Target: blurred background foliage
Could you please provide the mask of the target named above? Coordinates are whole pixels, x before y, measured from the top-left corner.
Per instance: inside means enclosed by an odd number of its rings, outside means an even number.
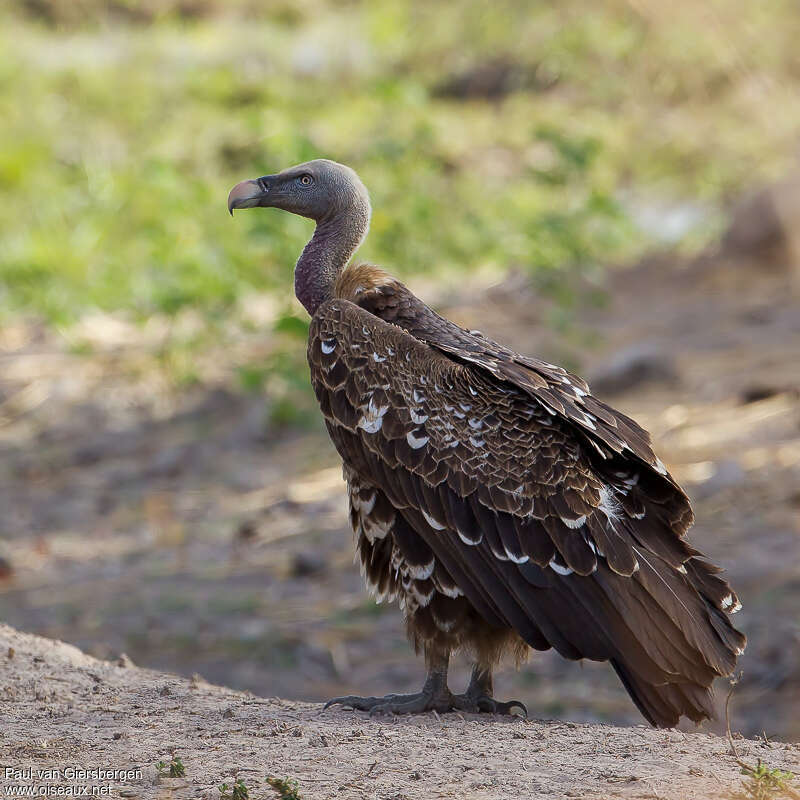
[[[445,284],[465,272],[520,270],[568,306],[571,273],[598,275],[599,265],[629,261],[657,242],[697,248],[717,235],[726,203],[744,186],[780,173],[793,158],[799,111],[790,86],[800,72],[800,22],[789,0],[744,4],[715,1],[664,5],[646,0],[519,2],[433,4],[417,0],[258,2],[251,0],[3,0],[0,5],[0,317],[25,313],[66,328],[87,312],[114,312],[132,320],[193,318],[193,326],[171,325],[160,356],[176,382],[197,379],[196,354],[252,320],[242,313],[242,298],[258,291],[275,301],[271,321],[259,320],[275,349],[275,368],[292,377],[299,362],[285,359],[286,337],[302,331],[302,312],[291,299],[291,267],[310,230],[306,221],[275,213],[242,214],[233,224],[224,211],[230,184],[320,155],[347,162],[360,172],[371,192],[375,211],[372,232],[360,254],[408,280],[421,272]],[[263,390],[260,368],[244,364],[242,385]]]

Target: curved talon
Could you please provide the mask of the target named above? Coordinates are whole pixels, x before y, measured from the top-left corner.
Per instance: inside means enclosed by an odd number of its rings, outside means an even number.
[[[352,696],[343,696],[330,699],[323,706],[323,711],[334,705],[348,706],[356,710],[369,710],[377,704],[385,701],[386,698]]]
[[[495,701],[495,713],[513,715],[513,709],[517,708],[522,712],[521,716],[526,719],[528,718],[528,712],[525,704],[520,701],[514,700],[506,702],[499,702]]]
[[[522,713],[521,715],[527,718],[528,714],[526,706],[520,701],[513,700],[506,702],[498,701],[488,695],[475,695],[468,692],[463,695],[458,695],[454,697],[454,702],[453,707],[460,710],[475,713],[488,713],[509,715],[513,715],[513,709],[519,709]]]

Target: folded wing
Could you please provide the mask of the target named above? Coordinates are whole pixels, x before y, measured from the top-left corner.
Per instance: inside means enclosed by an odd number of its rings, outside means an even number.
[[[745,640],[730,624],[727,613],[739,604],[724,579],[681,538],[692,522],[688,501],[652,452],[648,435],[631,420],[594,399],[583,382],[558,367],[523,357],[441,319],[409,294],[385,293],[383,308],[366,309],[341,298],[325,302],[312,319],[308,351],[312,382],[333,439],[348,468],[373,484],[445,567],[452,580],[480,613],[515,629],[533,648],[555,647],[564,657],[610,660],[642,712],[653,724],[674,725],[681,714],[696,720],[711,715],[709,686],[716,675],[730,674]]]

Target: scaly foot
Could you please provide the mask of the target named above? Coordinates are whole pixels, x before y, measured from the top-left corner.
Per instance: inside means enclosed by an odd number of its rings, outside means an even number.
[[[398,695],[392,694],[381,697],[344,696],[331,699],[324,705],[324,709],[337,705],[350,707],[356,710],[367,711],[371,714],[410,714],[423,713],[433,710],[444,713],[450,711],[465,711],[471,713],[491,713],[505,715],[514,715],[514,709],[518,709],[527,719],[527,710],[524,704],[519,701],[500,702],[487,695],[479,695],[467,692],[460,695],[454,695],[446,688],[435,693],[424,690],[415,694]]]
[[[435,692],[428,690],[427,685],[421,692],[413,694],[392,694],[381,697],[370,697],[346,696],[334,698],[325,703],[323,708],[326,709],[333,705],[340,705],[350,707],[356,710],[369,711],[370,715],[379,714],[411,714],[422,713],[433,710],[440,712],[446,712],[455,708],[455,698],[446,687]]]
[[[324,709],[337,705],[350,707],[356,710],[367,711],[372,715],[380,713],[391,714],[416,714],[431,711],[441,712],[456,711],[479,712],[510,715],[517,709],[527,718],[527,710],[524,704],[515,700],[507,702],[496,701],[491,695],[493,691],[491,669],[475,665],[466,693],[453,695],[447,684],[447,674],[449,654],[426,650],[426,660],[428,671],[426,682],[421,692],[413,694],[392,694],[381,697],[344,696],[331,699],[324,705]]]

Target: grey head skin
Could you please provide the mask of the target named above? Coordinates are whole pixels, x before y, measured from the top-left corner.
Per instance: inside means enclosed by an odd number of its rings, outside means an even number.
[[[314,234],[304,249],[295,267],[295,291],[298,298],[312,316],[321,303],[332,297],[335,281],[367,234],[371,211],[368,192],[356,173],[350,167],[325,159],[317,159],[284,170],[278,173],[240,182],[228,194],[228,209],[232,215],[234,210],[258,207],[279,209],[314,220],[317,224]]]

